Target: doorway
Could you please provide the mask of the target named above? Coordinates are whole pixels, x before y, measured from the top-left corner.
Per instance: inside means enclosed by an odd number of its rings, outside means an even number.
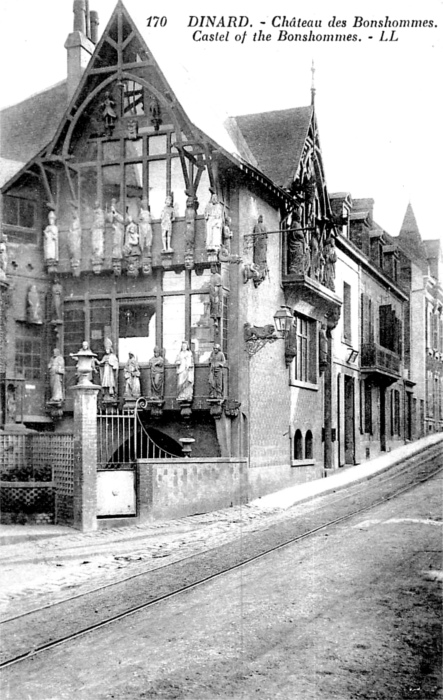
[[[354,378],[346,375],[344,377],[344,431],[345,453],[345,464],[355,464],[355,423]]]
[[[380,386],[380,448],[382,452],[386,451],[386,391],[384,386]]]

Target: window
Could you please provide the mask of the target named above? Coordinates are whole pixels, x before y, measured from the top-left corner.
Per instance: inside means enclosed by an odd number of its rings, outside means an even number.
[[[15,367],[17,375],[29,380],[37,380],[41,379],[42,375],[41,367],[42,363],[42,338],[41,329],[29,329],[17,326],[16,344]]]
[[[364,432],[367,433],[372,434],[372,386],[370,380],[366,379],[364,383]]]
[[[156,307],[155,300],[147,300],[127,301],[121,301],[119,305],[119,312],[118,355],[120,364],[124,363],[128,360],[130,351],[136,357],[139,362],[147,363],[154,353],[154,348],[156,344]]]
[[[294,437],[294,459],[297,460],[302,460],[303,458],[303,440],[301,431],[298,428],[297,430]]]
[[[379,308],[379,342],[381,346],[400,355],[402,354],[402,321],[396,317],[396,313],[391,305],[381,305]]]
[[[85,314],[83,302],[64,302],[64,349],[65,363],[75,366],[76,362],[70,355],[76,353],[81,347],[83,341],[87,338],[85,326]]]
[[[156,345],[164,350],[166,363],[174,363],[184,340],[190,341],[196,363],[207,363],[213,348],[214,338],[220,343],[226,356],[227,338],[227,292],[222,288],[222,298],[221,317],[216,319],[219,327],[216,334],[214,326],[215,320],[210,313],[210,286],[211,270],[205,269],[198,274],[194,271],[182,271],[178,274],[172,271],[157,272],[145,286],[147,297],[92,299],[86,301],[68,300],[64,302],[64,353],[67,364],[72,366],[76,362],[70,358],[70,353],[76,353],[85,339],[89,342],[92,351],[101,357],[104,351],[104,341],[107,336],[114,342],[114,350],[122,365],[127,361],[129,352],[133,353],[140,363],[147,363],[152,356]],[[157,283],[160,279],[162,290],[158,291]]]
[[[106,300],[90,301],[90,346],[92,351],[97,354],[102,354],[103,352],[105,338],[112,338],[112,313],[111,300]]]
[[[6,195],[3,199],[3,215],[4,231],[10,240],[14,240],[22,242],[37,243],[37,229],[36,204],[34,201],[20,197],[10,196]]]
[[[400,436],[400,394],[399,390],[393,390],[393,401],[394,407],[393,405],[394,425],[394,434]]]
[[[305,440],[305,459],[312,459],[313,457],[313,438],[312,433],[309,429],[306,433]]]
[[[317,379],[317,362],[316,329],[317,325],[315,321],[302,316],[294,316],[295,342],[294,379],[301,382],[316,383]]]
[[[351,289],[350,285],[344,282],[343,287],[343,337],[345,342],[350,343],[352,342],[351,310]]]

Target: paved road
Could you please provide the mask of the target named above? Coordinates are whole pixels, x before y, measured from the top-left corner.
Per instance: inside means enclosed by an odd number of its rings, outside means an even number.
[[[9,700],[31,700],[174,698],[185,700],[249,699],[320,700],[349,699],[433,700],[441,696],[441,605],[440,601],[442,528],[441,511],[441,477],[434,480],[370,512],[296,545],[281,550],[226,577],[115,624],[4,671],[3,697]]]

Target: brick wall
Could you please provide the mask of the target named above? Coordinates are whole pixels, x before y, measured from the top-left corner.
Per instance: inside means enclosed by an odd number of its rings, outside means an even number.
[[[137,514],[140,521],[175,518],[219,509],[246,502],[248,498],[248,475],[246,459],[191,459],[156,460],[139,460],[137,464]]]

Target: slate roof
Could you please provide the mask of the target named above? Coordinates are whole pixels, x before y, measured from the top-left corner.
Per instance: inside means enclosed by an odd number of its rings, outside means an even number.
[[[19,170],[26,164],[16,160],[11,160],[4,158],[0,157],[0,188],[19,171]]]
[[[405,254],[412,259],[417,258],[425,262],[428,256],[427,251],[422,241],[421,236],[411,203],[409,203],[407,207],[406,211],[399,235],[397,238],[399,244]]]
[[[310,106],[297,108],[231,117],[230,121],[235,123],[241,133],[256,161],[259,169],[277,185],[284,188],[289,187],[293,180],[298,166],[314,109]],[[231,132],[231,137],[235,142],[235,134]]]
[[[36,94],[17,104],[0,111],[0,157],[26,163],[51,141],[68,106],[67,95],[67,82],[63,81],[42,92]]]

